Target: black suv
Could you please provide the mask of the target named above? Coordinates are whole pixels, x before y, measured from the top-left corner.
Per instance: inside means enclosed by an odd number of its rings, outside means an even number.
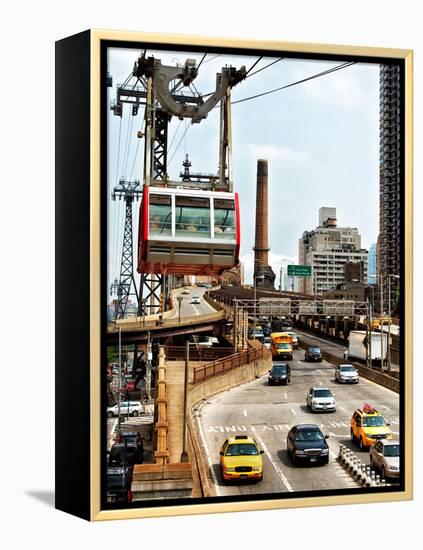
[[[107,483],[107,503],[120,503],[127,504],[132,501],[131,483],[132,481],[132,467],[127,468],[123,467],[109,467],[107,470],[106,485]]]
[[[305,352],[305,361],[313,361],[322,362],[322,354],[320,348],[317,346],[309,346],[307,350]]]
[[[268,384],[270,385],[277,384],[281,384],[286,385],[290,382],[290,378],[291,370],[289,365],[285,363],[274,363],[271,370],[269,370],[268,379]]]
[[[143,462],[143,447],[132,441],[123,439],[121,442],[116,442],[110,449],[108,465],[110,467],[131,466],[135,464],[139,464]]]

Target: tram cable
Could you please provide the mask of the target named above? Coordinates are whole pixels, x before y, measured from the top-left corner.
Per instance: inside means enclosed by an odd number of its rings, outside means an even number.
[[[292,83],[252,96],[235,101],[232,102],[232,106],[233,105],[254,99],[289,88],[308,81],[315,79],[348,67],[357,63],[358,62],[347,62],[340,65],[313,75]]]

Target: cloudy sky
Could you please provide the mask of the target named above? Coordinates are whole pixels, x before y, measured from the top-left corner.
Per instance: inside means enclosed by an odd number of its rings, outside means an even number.
[[[298,258],[298,241],[304,230],[316,228],[318,221],[318,209],[322,206],[337,207],[338,225],[357,227],[362,235],[362,247],[367,248],[377,239],[378,225],[379,104],[379,66],[374,64],[357,64],[287,89],[237,104],[236,101],[292,83],[338,65],[342,62],[283,59],[239,84],[232,91],[233,157],[234,188],[240,195],[242,234],[241,258],[245,265],[246,281],[251,283],[254,237],[256,165],[259,157],[269,160],[269,231],[272,267],[277,275],[282,264],[296,263]],[[216,173],[218,165],[219,109],[215,109],[198,125],[172,118],[169,128],[169,177],[178,180],[185,154],[189,154],[193,171]],[[143,140],[137,140],[136,132],[143,128],[144,107],[133,118],[127,105],[122,120],[109,111],[108,151],[109,191],[116,185],[120,177],[142,180]],[[251,67],[259,58],[207,54],[194,85],[200,93],[207,94],[215,89],[215,75],[226,65]],[[124,214],[124,202],[110,202],[109,216],[109,272],[112,279],[119,276]],[[115,98],[116,84],[124,82],[141,50],[109,49],[108,71],[113,77],[113,87],[108,89],[109,101]],[[148,50],[147,55],[153,55],[166,64],[184,63],[188,57],[200,61],[204,53],[162,52]],[[252,73],[279,58],[264,58],[253,68]],[[185,138],[181,140],[186,129],[189,125]]]

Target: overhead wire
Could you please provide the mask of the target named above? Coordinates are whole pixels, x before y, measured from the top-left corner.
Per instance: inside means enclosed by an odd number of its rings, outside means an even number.
[[[168,166],[170,165],[178,149],[185,137],[189,129],[192,125],[193,124],[188,124],[190,125],[186,126],[184,133],[181,138],[172,156],[168,162]],[[185,147],[186,149],[186,145],[185,143]]]
[[[251,71],[260,61],[263,57],[264,56],[260,56],[253,64],[248,71],[247,70],[246,76],[246,78]]]
[[[233,105],[254,99],[280,91],[294,86],[326,75],[348,67],[357,63],[358,62],[347,62],[332,68],[310,76],[295,82],[258,94],[232,102],[232,106]]]
[[[250,74],[247,73],[246,79],[247,78],[249,78],[254,75],[266,69],[276,63],[284,59],[283,57],[280,58],[273,61],[267,65],[257,70]]]

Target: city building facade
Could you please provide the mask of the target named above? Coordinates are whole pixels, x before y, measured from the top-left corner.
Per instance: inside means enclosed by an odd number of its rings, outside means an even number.
[[[305,231],[299,241],[299,265],[310,265],[312,269],[311,277],[299,279],[299,292],[321,296],[326,291],[334,288],[345,281],[345,264],[349,262],[362,262],[362,280],[367,280],[368,251],[361,248],[361,236],[355,227],[337,227],[336,208],[321,207],[319,211],[319,226],[311,231]]]
[[[380,187],[379,234],[377,248],[377,283],[382,285],[382,290],[385,308],[388,306],[388,280],[391,275],[400,276],[400,241],[401,237],[400,200],[401,168],[401,133],[400,129],[401,117],[400,99],[401,83],[400,67],[396,65],[380,65]],[[391,286],[391,306],[395,307],[398,285],[397,279]]]

